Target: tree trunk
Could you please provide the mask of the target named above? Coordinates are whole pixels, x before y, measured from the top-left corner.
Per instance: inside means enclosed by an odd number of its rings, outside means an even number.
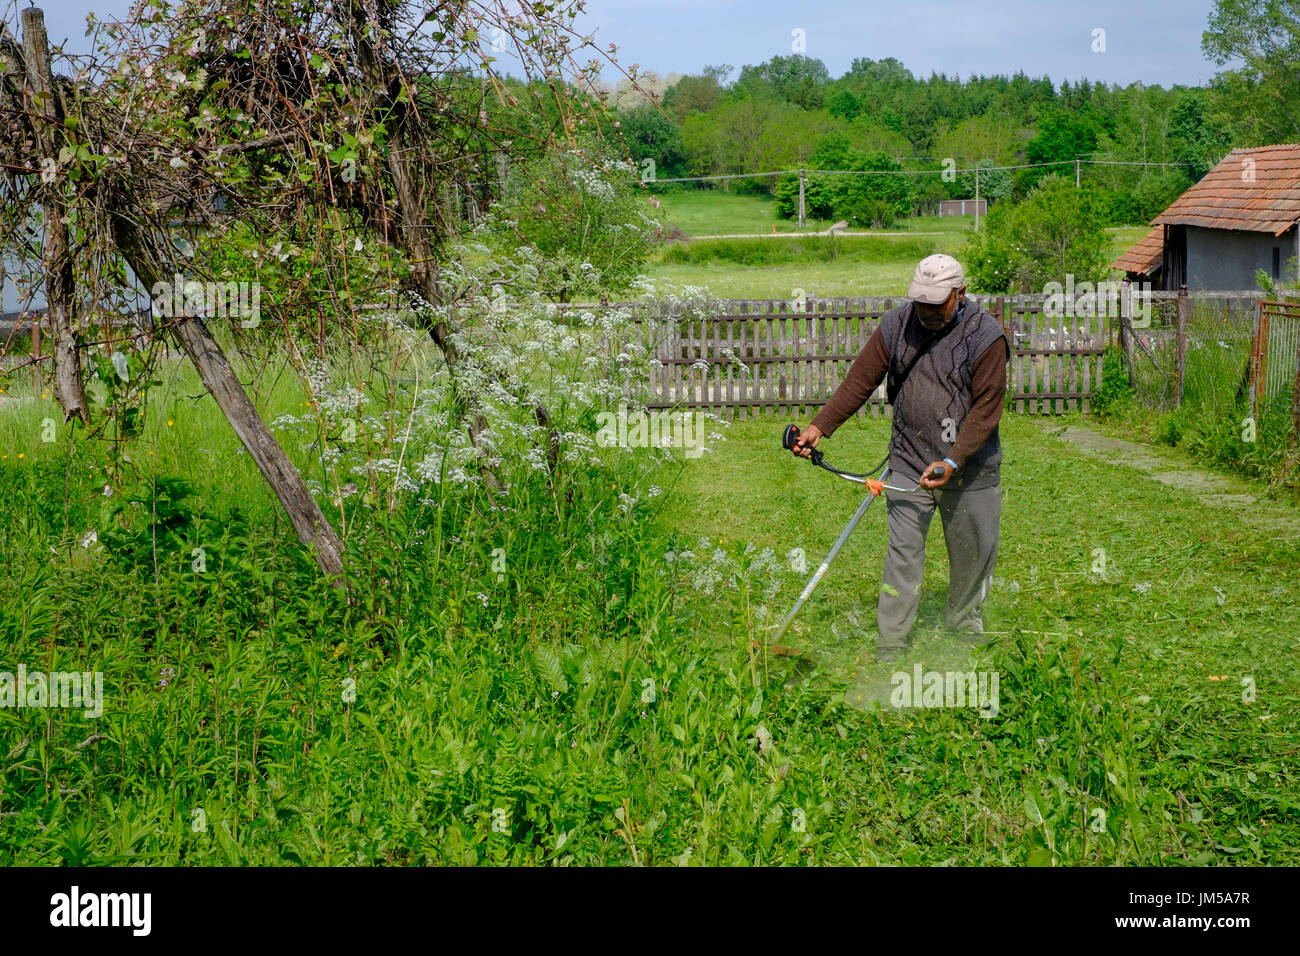
[[[64,421],[79,418],[86,427],[90,424],[82,379],[80,354],[74,330],[78,307],[72,253],[68,243],[67,206],[63,184],[56,179],[51,183],[43,183],[45,291],[50,325],[54,336],[54,394],[64,413]],[[46,121],[37,131],[37,145],[42,167],[58,158],[59,145],[55,130],[63,127],[63,109],[53,78],[42,9],[32,7],[22,10],[24,57],[28,82],[37,100],[37,107]]]
[[[304,546],[313,550],[315,559],[321,570],[332,577],[335,587],[342,587],[342,546],[337,535],[309,491],[296,467],[280,446],[248,397],[219,345],[199,318],[174,317],[174,331],[183,349],[194,364],[207,388],[279,500]],[[166,259],[131,218],[132,212],[114,209],[111,214],[116,246],[147,288],[174,281],[175,276],[167,272]]]

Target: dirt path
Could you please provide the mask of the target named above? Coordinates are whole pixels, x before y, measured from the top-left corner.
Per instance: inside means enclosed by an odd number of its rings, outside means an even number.
[[[1049,437],[1069,445],[1078,451],[1091,457],[1105,459],[1116,465],[1137,469],[1146,478],[1194,494],[1208,506],[1233,508],[1235,520],[1271,530],[1286,528],[1300,536],[1300,509],[1265,498],[1258,483],[1187,466],[1183,455],[1177,452],[1114,437],[1078,424],[1062,426],[1044,423],[1044,428]]]

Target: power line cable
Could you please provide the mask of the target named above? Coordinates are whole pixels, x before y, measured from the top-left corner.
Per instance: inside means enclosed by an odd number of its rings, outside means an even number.
[[[1193,164],[1182,162],[1169,163],[1149,162],[1132,162],[1078,159],[1003,166],[983,166],[959,169],[899,170],[826,170],[822,169],[788,170],[690,177],[660,178],[645,180],[646,184],[682,182],[719,181],[770,176],[810,174],[845,175],[919,175],[948,174],[1001,171],[1007,171],[1065,165],[1088,165],[1162,167],[1189,166]]]

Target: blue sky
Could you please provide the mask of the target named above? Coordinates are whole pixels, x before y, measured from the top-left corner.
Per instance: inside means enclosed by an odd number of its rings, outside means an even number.
[[[856,56],[878,60],[894,56],[919,77],[935,72],[962,75],[1025,72],[1032,76],[1048,75],[1056,82],[1085,78],[1111,83],[1196,84],[1210,79],[1218,70],[1200,53],[1200,41],[1214,0],[1007,0],[998,3],[963,0],[904,0],[851,2],[748,0],[591,0],[583,30],[598,29],[598,37],[620,44],[619,60],[661,72],[698,72],[705,64],[753,64],[791,52],[792,30],[804,30],[807,55],[824,61],[833,76],[844,74]],[[1093,29],[1105,30],[1106,52],[1093,52]]]
[[[969,0],[803,0],[590,0],[579,27],[585,34],[594,31],[601,46],[618,43],[620,61],[664,74],[699,72],[705,65],[727,63],[737,68],[791,52],[793,30],[804,30],[807,55],[823,60],[834,77],[846,71],[855,57],[899,59],[917,76],[938,72],[962,76],[1024,71],[1032,76],[1048,75],[1057,83],[1085,78],[1109,83],[1196,84],[1209,80],[1218,69],[1200,53],[1200,39],[1214,0],[1007,0],[977,3]],[[69,39],[69,52],[86,51],[85,14],[90,11],[107,18],[121,17],[129,7],[128,0],[43,0],[52,40]],[[1105,30],[1106,52],[1092,52],[1094,29]],[[12,9],[13,0],[0,0],[0,9]]]

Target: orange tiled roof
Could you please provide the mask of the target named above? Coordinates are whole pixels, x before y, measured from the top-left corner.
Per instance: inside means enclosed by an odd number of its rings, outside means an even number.
[[[1217,229],[1256,231],[1279,235],[1300,222],[1300,144],[1283,144],[1232,151],[1199,182],[1185,192],[1154,220],[1153,224],[1189,225]]]
[[[1111,268],[1143,275],[1151,275],[1161,266],[1163,257],[1163,226],[1157,225],[1141,239],[1110,264]]]

